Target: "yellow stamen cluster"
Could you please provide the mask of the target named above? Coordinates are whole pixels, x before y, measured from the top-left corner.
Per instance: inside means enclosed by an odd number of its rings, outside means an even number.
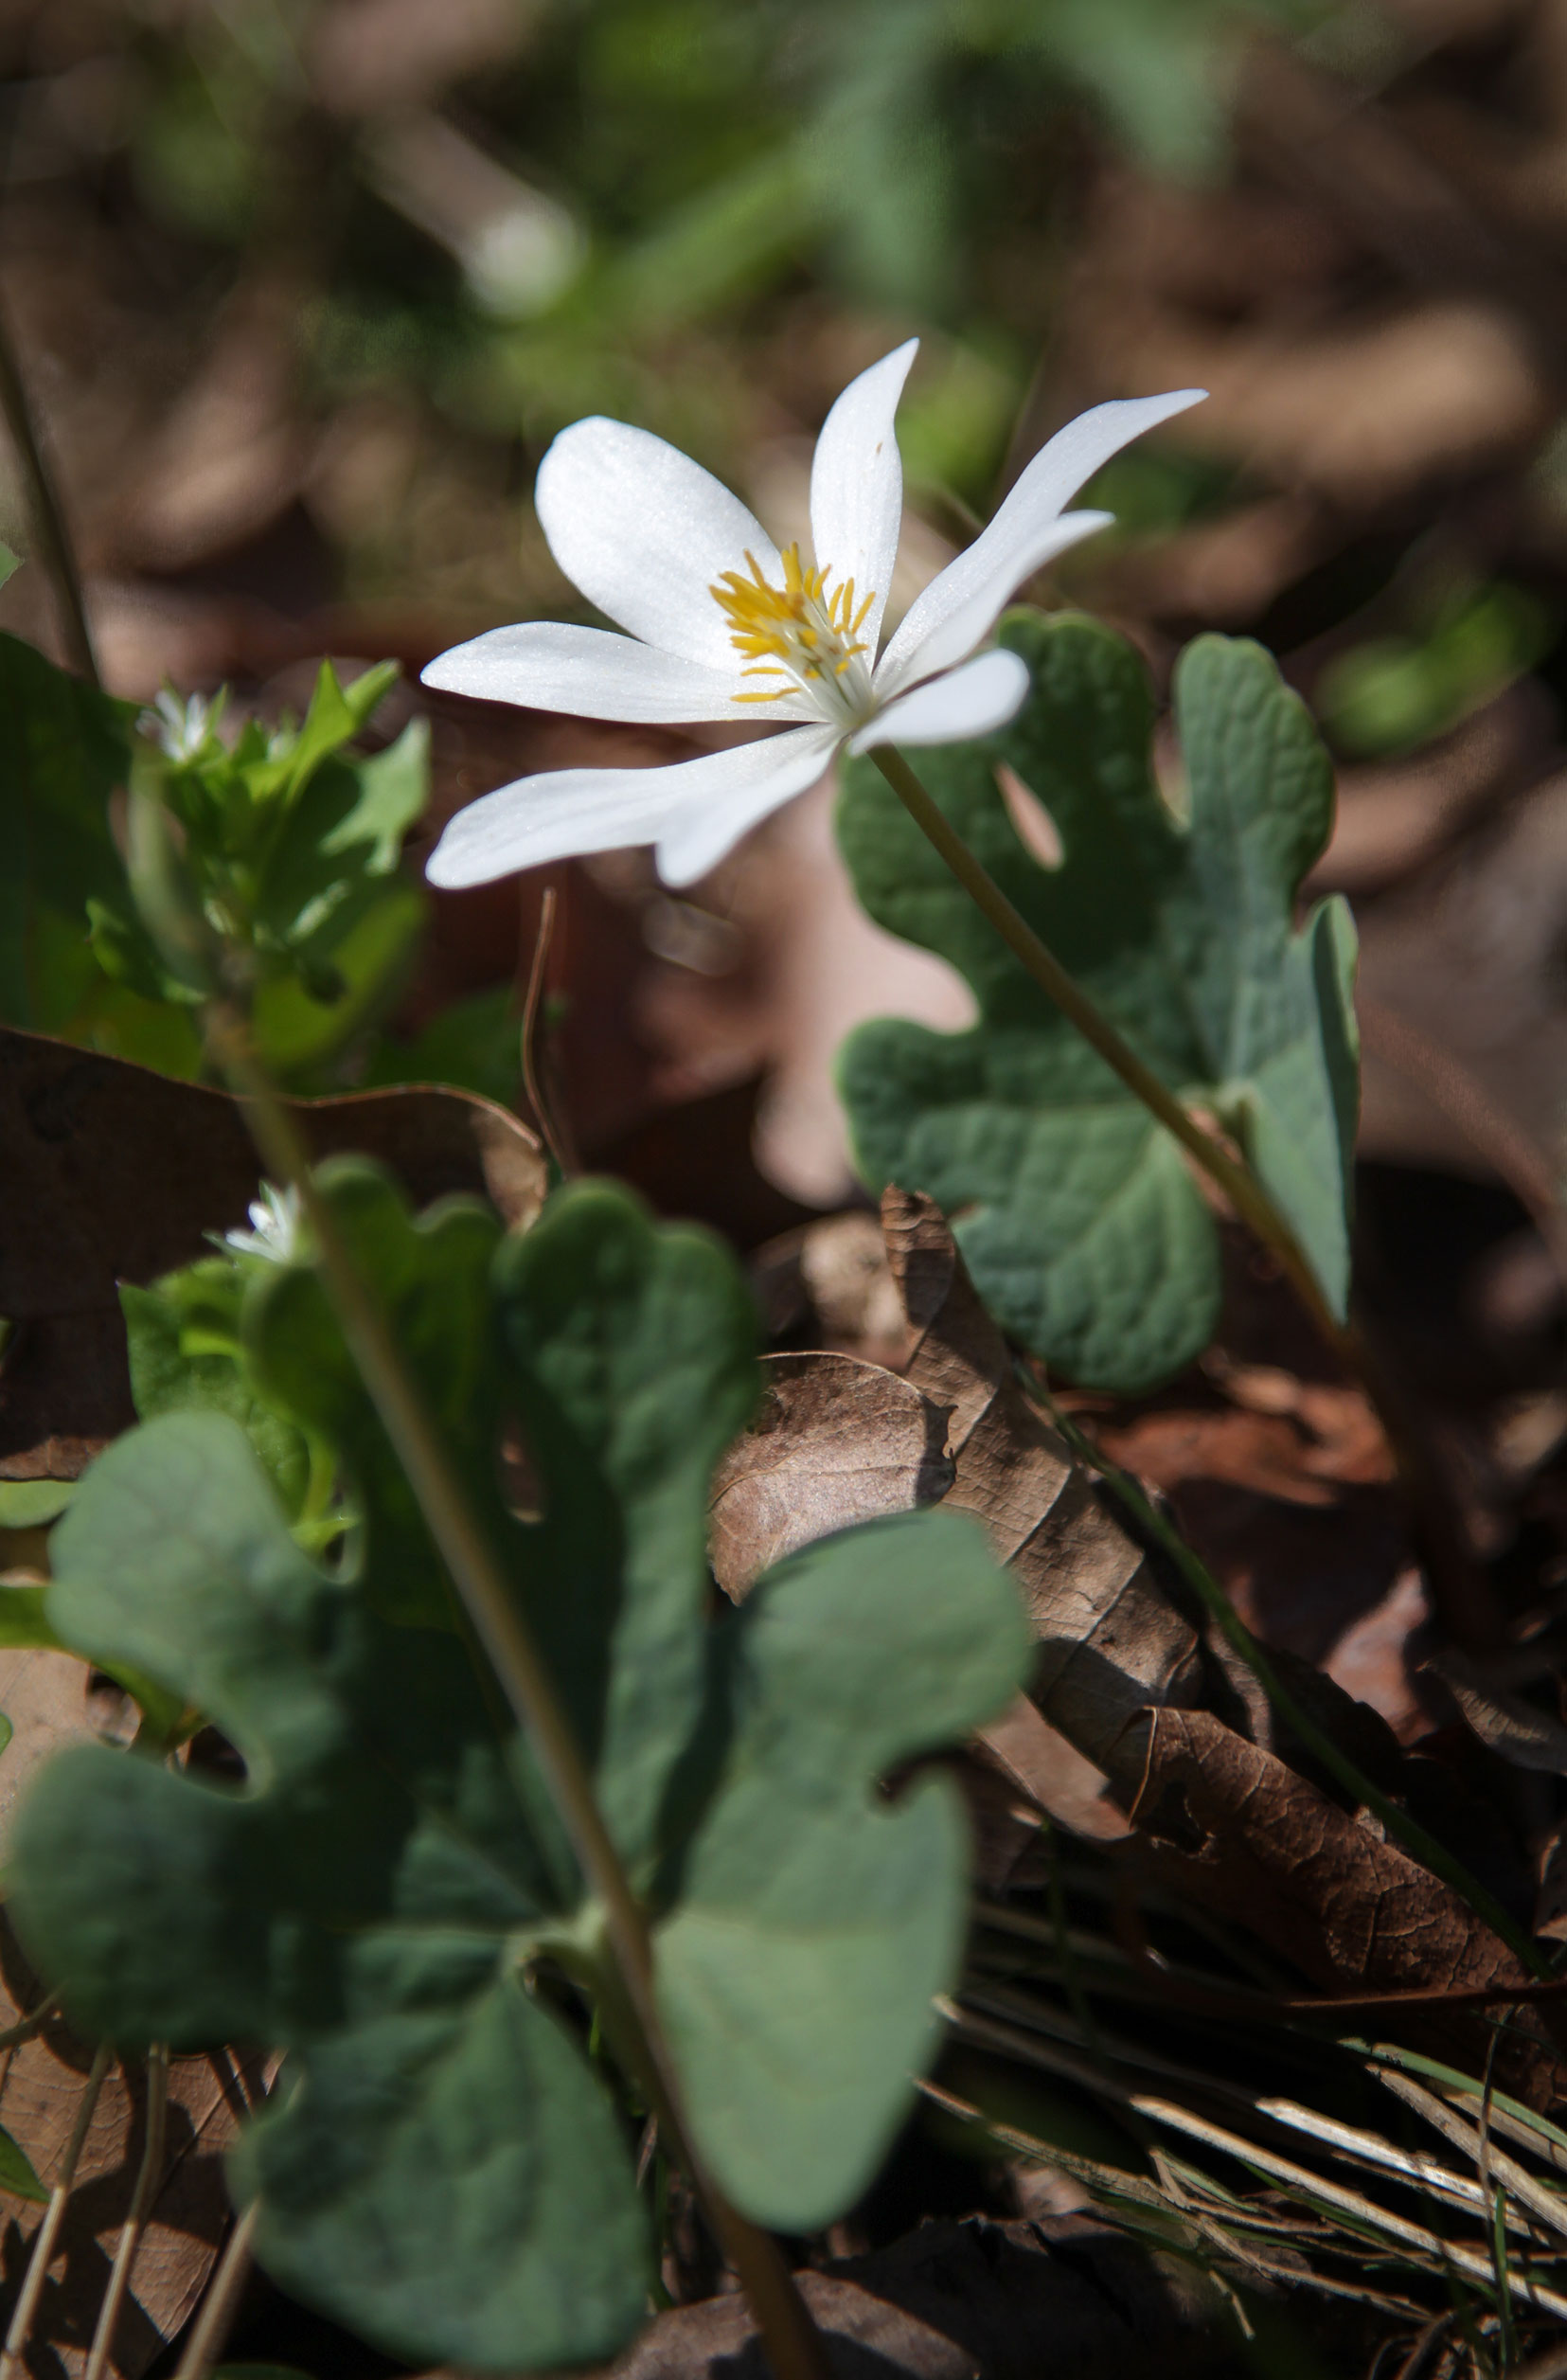
[[[749,549],[745,554],[751,576],[729,570],[709,589],[731,626],[731,642],[748,663],[740,675],[779,681],[732,697],[737,703],[772,701],[808,680],[840,679],[867,649],[857,636],[876,599],[873,591],[856,606],[853,578],[828,593],[827,569],[802,565],[797,543],[783,549],[784,587],[771,586]]]

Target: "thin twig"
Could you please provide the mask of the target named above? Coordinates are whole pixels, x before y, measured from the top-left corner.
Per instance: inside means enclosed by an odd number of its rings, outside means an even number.
[[[37,2036],[59,2006],[59,1993],[49,1993],[34,2011],[12,2026],[0,2031],[0,2053],[15,2048]]]
[[[16,2380],[55,2250],[85,2138],[111,2059],[109,2045],[98,2046],[82,2089],[63,2156],[44,2216],[33,2238],[26,2273],[0,2358],[0,2380]]]
[[[46,462],[26,390],[15,348],[4,312],[0,310],[0,404],[24,476],[36,549],[54,589],[61,635],[71,670],[96,688],[100,684],[77,562],[65,517]]]
[[[205,2380],[221,2355],[252,2261],[253,2241],[259,2212],[259,2199],[255,2199],[237,2222],[210,2282],[203,2304],[176,2371],[175,2380]]]
[[[246,1120],[269,1174],[296,1190],[347,1346],[470,1620],[533,1751],[604,1923],[606,1942],[648,2065],[641,2080],[708,2210],[716,2232],[745,2290],[777,2380],[828,2380],[822,2343],[775,2242],[732,2208],[703,2170],[683,2115],[678,2080],[654,2001],[651,1948],[647,1924],[597,1803],[590,1773],[517,1601],[473,1513],[442,1438],[393,1339],[381,1305],[365,1282],[317,1189],[298,1129],[254,1054],[242,1017],[224,1000],[214,1000],[207,1009],[208,1046],[245,1106]]]
[[[558,904],[558,889],[552,883],[543,891],[537,933],[525,993],[520,1029],[521,1066],[524,1088],[545,1146],[562,1176],[569,1179],[579,1171],[570,1136],[544,1091],[538,1049],[539,1026],[547,963],[553,939]]]
[[[154,2196],[162,2180],[167,2135],[169,2052],[167,2044],[154,2044],[148,2053],[146,2074],[145,2128],[143,2154],[130,2205],[118,2239],[114,2265],[99,2312],[83,2380],[101,2380],[109,2361],[121,2309],[129,2287]]]

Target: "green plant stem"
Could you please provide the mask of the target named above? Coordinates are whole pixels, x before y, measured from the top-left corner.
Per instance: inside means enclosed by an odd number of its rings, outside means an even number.
[[[96,688],[100,682],[76,558],[64,514],[47,467],[7,319],[0,312],[0,406],[23,472],[37,554],[53,584],[61,632],[69,668]]]
[[[867,755],[965,890],[1034,980],[1100,1058],[1213,1181],[1235,1211],[1276,1258],[1327,1339],[1358,1370],[1358,1355],[1349,1328],[1334,1315],[1297,1240],[1252,1173],[1198,1123],[1049,950],[953,829],[902,755],[892,745],[879,745]]]
[[[217,1063],[246,1105],[246,1119],[268,1172],[296,1190],[347,1346],[459,1597],[520,1725],[525,1729],[591,1891],[598,1902],[617,1975],[661,2098],[721,2243],[748,2298],[776,2380],[828,2380],[825,2351],[775,2241],[728,2204],[697,2160],[654,1999],[651,1946],[646,1921],[597,1804],[592,1779],[509,1585],[477,1523],[436,1424],[394,1342],[382,1309],[358,1270],[318,1190],[297,1127],[254,1054],[243,1017],[221,998],[207,1009],[207,1038]]]
[[[1175,1563],[1223,1636],[1258,1682],[1271,1707],[1335,1780],[1380,1821],[1388,1834],[1415,1860],[1445,1882],[1507,1946],[1533,1976],[1546,1981],[1554,1978],[1550,1960],[1469,1870],[1388,1796],[1382,1793],[1291,1694],[1216,1579],[1130,1476],[1112,1463],[1048,1395],[1035,1389],[1069,1447],[1098,1473],[1145,1530],[1151,1534]]]
[[[1326,1343],[1348,1373],[1362,1385],[1382,1427],[1400,1477],[1444,1633],[1469,1651],[1487,1651],[1498,1633],[1489,1599],[1466,1554],[1462,1517],[1401,1392],[1353,1321],[1337,1317],[1294,1234],[1250,1170],[1197,1121],[1054,956],[953,828],[903,756],[892,745],[879,745],[867,755],[956,879],[1033,979],[1107,1065],[1212,1181],[1238,1218],[1275,1258]]]

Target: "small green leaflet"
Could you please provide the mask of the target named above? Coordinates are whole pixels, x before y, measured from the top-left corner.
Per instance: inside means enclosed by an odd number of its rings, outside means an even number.
[[[48,1618],[86,1657],[157,1680],[170,1705],[204,1711],[240,1751],[244,1793],[97,1745],[68,1747],[36,1779],[15,1816],[9,1878],[18,1933],[87,2032],[187,2048],[257,2037],[287,2048],[291,2080],[238,2146],[236,2190],[262,2201],[257,2251],[282,2285],[408,2360],[498,2373],[609,2357],[640,2323],[650,2274],[650,2219],[633,2180],[640,2094],[607,2056],[583,2053],[600,1930],[529,1754],[483,1675],[311,1268],[255,1266],[240,1319],[249,1384],[338,1453],[356,1518],[329,1569],[296,1542],[237,1408],[169,1410],[113,1444],[88,1471],[52,1540]],[[970,1520],[930,1511],[844,1533],[777,1566],[739,1609],[710,1618],[704,1512],[712,1469],[757,1397],[751,1295],[734,1258],[704,1232],[656,1225],[617,1187],[574,1184],[520,1240],[474,1202],[450,1199],[415,1220],[385,1175],[357,1159],[323,1168],[321,1187],[449,1441],[567,1708],[621,1853],[654,1919],[658,1990],[698,2147],[730,2198],[764,2224],[805,2230],[832,2218],[864,2189],[903,2115],[961,1956],[968,1857],[953,1782],[925,1772],[887,1799],[879,1782],[918,1754],[959,1740],[1011,1698],[1032,1650],[1018,1599]],[[501,1450],[522,1439],[530,1459],[507,1505]]]
[[[1295,928],[1294,897],[1332,826],[1332,769],[1307,713],[1256,644],[1207,635],[1186,649],[1175,671],[1174,708],[1189,796],[1180,822],[1156,789],[1149,760],[1154,708],[1143,663],[1126,640],[1086,617],[1013,612],[1001,638],[1030,664],[1034,689],[1019,717],[993,738],[917,755],[922,782],[1024,916],[1172,1090],[1221,1121],[1296,1234],[1337,1314],[1348,1290],[1350,1171],[1358,1101],[1353,924],[1342,900],[1324,901]],[[1148,1388],[1200,1352],[1214,1331],[1221,1285],[1214,1218],[1175,1144],[1066,1024],[958,887],[868,760],[846,763],[837,831],[862,903],[877,923],[948,958],[974,988],[980,1021],[969,1031],[943,1035],[898,1019],[862,1026],[840,1052],[840,1080],[864,1178],[928,1192],[950,1213],[979,1292],[1011,1333],[1074,1380],[1129,1394]],[[1031,796],[1049,814],[1065,855],[1055,868],[1033,857],[1009,815],[1008,793],[1026,817]]]
[[[35,2203],[46,2203],[50,2194],[26,2153],[9,2132],[0,2127],[0,2192]],[[10,1737],[9,1723],[6,1727],[6,1741]]]

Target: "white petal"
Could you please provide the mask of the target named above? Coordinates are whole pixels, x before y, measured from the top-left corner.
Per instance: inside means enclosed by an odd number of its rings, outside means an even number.
[[[717,757],[735,762],[744,754],[769,757],[769,771],[741,783],[737,770],[721,792],[710,789],[658,834],[656,859],[660,878],[674,888],[688,885],[712,869],[754,825],[819,780],[842,739],[841,729],[816,727],[767,740]]]
[[[727,623],[708,589],[722,570],[743,570],[747,549],[775,584],[783,576],[776,549],[749,510],[707,472],[662,439],[630,425],[595,416],[575,423],[556,438],[541,464],[534,495],[538,515],[556,561],[568,577],[606,616],[645,642],[716,671],[731,671],[736,661]]]
[[[1085,511],[1060,518],[1063,507],[1085,481],[1128,442],[1202,400],[1205,391],[1185,390],[1154,398],[1111,402],[1090,410],[1060,430],[1031,461],[982,534],[920,594],[899,626],[877,670],[878,692],[887,696],[908,683],[961,659],[986,635],[1011,594],[1031,573],[1111,519],[1109,514]]]
[[[751,823],[812,782],[824,767],[839,736],[829,728],[812,725],[669,765],[644,769],[579,769],[543,773],[498,789],[468,806],[451,820],[426,868],[429,881],[447,889],[472,886],[554,860],[628,846],[669,841],[684,850],[682,840],[705,834],[709,867]],[[689,882],[701,868],[667,881]]]
[[[443,653],[420,673],[424,685],[478,699],[604,720],[675,723],[713,720],[803,719],[803,703],[748,704],[738,712],[733,698],[744,689],[736,666],[721,673],[614,633],[554,622],[533,622],[497,628]]]
[[[902,473],[894,429],[895,410],[919,342],[912,339],[853,380],[839,395],[828,416],[815,449],[810,480],[810,515],[815,562],[832,572],[834,584],[852,577],[856,589],[856,609],[869,594],[875,597],[859,636],[872,655],[876,650],[898,548],[902,508]]]
[[[930,680],[894,700],[853,738],[848,748],[858,754],[885,742],[917,746],[955,742],[990,733],[1013,718],[1027,695],[1031,674],[1020,655],[1003,648],[984,653],[963,666]]]

